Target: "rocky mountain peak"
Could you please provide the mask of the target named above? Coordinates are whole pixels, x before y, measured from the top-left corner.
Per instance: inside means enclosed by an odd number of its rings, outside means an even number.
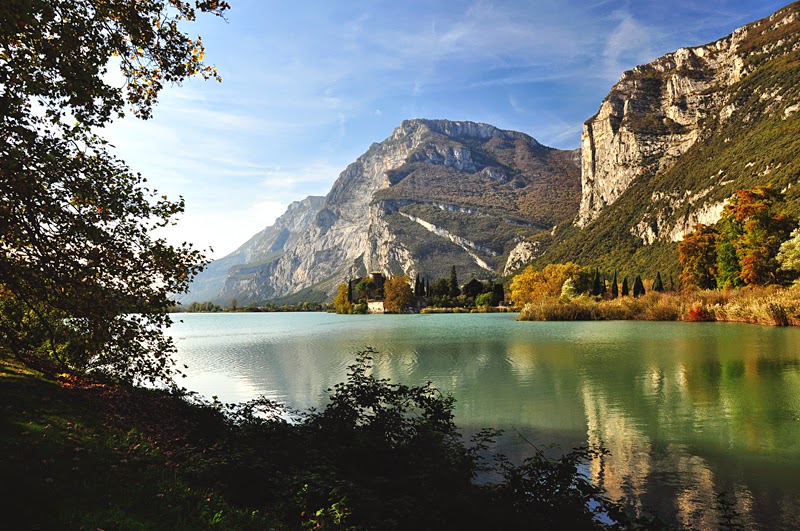
[[[404,121],[382,142],[374,143],[339,175],[325,199],[313,209],[292,205],[275,226],[281,226],[276,238],[257,238],[250,247],[261,260],[230,267],[216,300],[260,301],[285,297],[303,290],[304,297],[326,299],[335,291],[337,283],[372,271],[426,275],[431,279],[446,275],[452,265],[458,266],[461,275],[486,275],[503,267],[501,260],[521,239],[574,216],[577,210],[579,177],[574,153],[544,147],[527,135],[473,122],[417,119]],[[283,229],[302,211],[302,232]]]
[[[391,138],[395,140],[418,137],[426,133],[438,134],[453,140],[480,140],[484,141],[493,138],[512,140],[519,137],[520,133],[498,129],[497,127],[488,124],[468,121],[461,121],[422,119],[404,120],[394,131]],[[531,139],[534,143],[539,144],[535,140]]]

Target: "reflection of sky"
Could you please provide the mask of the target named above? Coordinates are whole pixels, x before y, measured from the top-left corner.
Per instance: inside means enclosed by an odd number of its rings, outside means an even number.
[[[714,525],[713,507],[716,493],[723,489],[734,495],[740,512],[758,520],[779,523],[781,518],[800,516],[800,488],[793,480],[800,468],[800,331],[743,325],[615,322],[551,323],[519,323],[511,315],[339,316],[327,314],[239,314],[231,315],[186,315],[172,332],[178,339],[180,360],[190,365],[184,385],[207,396],[216,395],[224,402],[247,400],[261,394],[300,409],[323,404],[327,389],[344,380],[357,351],[370,345],[379,351],[374,364],[374,375],[411,385],[432,381],[437,388],[456,396],[456,422],[470,432],[481,426],[507,429],[499,449],[518,459],[530,449],[521,435],[539,445],[557,441],[566,449],[578,444],[603,443],[612,453],[589,468],[593,477],[615,497],[627,494],[634,503],[657,507],[676,522],[702,528]]]

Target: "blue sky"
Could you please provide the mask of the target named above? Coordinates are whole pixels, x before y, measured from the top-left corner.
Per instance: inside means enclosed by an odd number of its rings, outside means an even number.
[[[571,149],[579,147],[582,122],[592,116],[622,71],[682,47],[704,44],[729,34],[733,29],[779,10],[786,2],[741,0],[671,1],[642,0],[637,2],[560,0],[506,1],[312,1],[230,0],[232,7],[225,21],[205,15],[185,30],[202,36],[207,50],[206,62],[217,67],[224,82],[193,80],[163,91],[153,119],[145,122],[129,118],[114,123],[105,133],[125,161],[148,178],[150,185],[173,198],[181,195],[187,200],[186,212],[168,237],[175,242],[189,241],[202,248],[213,247],[212,258],[223,257],[270,223],[294,200],[327,193],[339,173],[375,142],[383,141],[404,118],[440,118],[483,122],[529,134],[545,145]]]

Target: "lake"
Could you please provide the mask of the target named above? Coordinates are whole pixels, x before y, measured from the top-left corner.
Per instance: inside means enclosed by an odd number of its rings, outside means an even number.
[[[299,410],[324,404],[328,388],[344,380],[357,351],[369,345],[380,352],[374,363],[374,375],[400,383],[421,384],[428,381],[456,397],[456,422],[468,434],[482,427],[506,429],[497,449],[518,460],[530,453],[530,442],[541,446],[553,442],[566,450],[578,445],[603,444],[612,454],[591,463],[586,471],[614,497],[626,496],[633,507],[647,506],[669,521],[698,529],[717,526],[717,493],[726,492],[747,528],[796,528],[800,515],[800,329],[719,323],[616,322],[517,322],[515,314],[381,315],[347,316],[319,313],[240,313],[236,314],[177,314],[170,333],[176,340],[179,361],[190,365],[182,384],[208,397],[217,396],[224,402],[244,401],[263,394]]]

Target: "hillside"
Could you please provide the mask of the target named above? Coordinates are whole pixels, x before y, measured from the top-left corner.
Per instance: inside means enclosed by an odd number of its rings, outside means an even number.
[[[338,283],[377,270],[389,274],[420,274],[432,279],[446,276],[454,264],[461,278],[494,276],[504,268],[507,256],[520,241],[575,217],[580,199],[579,152],[551,149],[522,133],[501,130],[486,124],[421,119],[405,121],[384,142],[376,143],[342,172],[325,198],[303,208],[290,208],[275,225],[250,239],[241,249],[212,264],[198,277],[184,302],[214,300],[225,305],[235,297],[240,305],[269,300],[290,300],[300,292],[306,300],[330,299]],[[291,234],[276,249],[274,239],[278,234]],[[304,222],[291,221],[302,213]]]
[[[565,151],[545,147],[527,135],[477,123],[440,120],[406,120],[384,142],[374,144],[341,174],[306,228],[276,254],[261,259],[245,258],[239,251],[210,266],[211,273],[197,279],[193,293],[225,303],[235,297],[242,303],[297,296],[319,300],[331,297],[337,283],[374,270],[442,278],[453,264],[462,278],[512,274],[526,263],[576,262],[628,274],[678,276],[677,244],[696,223],[712,224],[718,220],[725,203],[737,189],[769,184],[785,192],[788,212],[800,215],[800,133],[800,3],[794,3],[717,41],[702,46],[684,48],[624,73],[583,129],[581,150]]]
[[[800,3],[794,3],[769,17],[734,31],[731,35],[707,45],[683,49],[624,73],[602,104],[597,114],[585,123],[582,140],[582,196],[579,214],[574,223],[562,223],[553,235],[539,237],[539,263],[573,261],[654,274],[655,270],[677,272],[677,242],[698,222],[710,224],[718,220],[725,202],[738,189],[768,184],[786,192],[787,210],[796,216],[800,211],[800,195],[796,186],[800,172],[800,38]]]

